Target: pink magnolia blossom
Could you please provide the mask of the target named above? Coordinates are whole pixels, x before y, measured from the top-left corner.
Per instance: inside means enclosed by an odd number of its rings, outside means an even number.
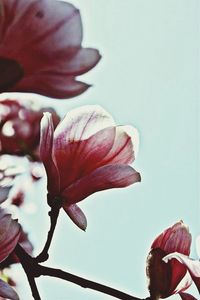
[[[16,245],[19,240],[21,232],[20,226],[16,221],[12,220],[10,215],[5,212],[4,210],[0,209],[0,262],[5,260],[14,249]],[[9,299],[14,300],[15,300],[19,299],[16,293],[7,283],[0,279],[0,297]]]
[[[40,121],[43,115],[43,111],[48,111],[52,113],[54,125],[56,126],[60,119],[56,112],[51,108],[45,108],[37,107],[35,101],[27,101],[25,105],[18,100],[5,99],[0,101],[0,152],[4,154],[26,155],[26,154],[30,155],[33,159],[38,159],[37,152],[40,136]]]
[[[82,48],[82,25],[79,11],[72,5],[63,1],[49,0],[0,0],[0,68],[1,74],[5,74],[0,79],[0,91],[12,91],[33,92],[56,98],[70,98],[82,93],[90,86],[82,82],[77,81],[75,77],[87,72],[91,69],[98,63],[100,56],[96,49],[88,48]]]
[[[180,221],[167,229],[163,232],[156,238],[152,244],[150,253],[147,259],[147,275],[149,279],[149,288],[151,296],[156,299],[162,298],[166,298],[176,293],[179,293],[183,300],[185,295],[181,293],[191,285],[191,281],[187,273],[187,268],[177,261],[173,260],[168,264],[164,264],[163,258],[168,254],[178,251],[183,254],[189,255],[190,251],[191,241],[191,235],[188,229],[184,223]]]
[[[137,150],[138,138],[137,132],[132,126],[116,126],[111,116],[99,106],[84,106],[68,112],[64,119],[62,120],[54,131],[53,125],[50,114],[46,113],[43,118],[41,124],[41,133],[40,154],[47,173],[48,183],[48,196],[49,204],[52,205],[58,197],[62,202],[62,206],[71,219],[82,229],[86,229],[86,219],[83,213],[76,204],[90,195],[98,191],[107,189],[125,187],[134,183],[140,181],[140,174],[132,168],[129,164],[135,160],[134,151]]]

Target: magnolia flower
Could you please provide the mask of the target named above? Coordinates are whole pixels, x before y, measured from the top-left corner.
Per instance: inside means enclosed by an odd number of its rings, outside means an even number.
[[[82,25],[79,11],[72,5],[63,1],[47,0],[0,0],[0,71],[3,75],[0,79],[0,91],[14,91],[33,92],[56,98],[66,98],[73,97],[82,93],[90,86],[86,84],[78,81],[74,78],[92,69],[98,63],[100,56],[97,50],[90,48],[82,48]]]
[[[27,101],[25,105],[16,100],[5,99],[0,101],[0,153],[12,154],[21,155],[29,154],[33,159],[38,159],[36,152],[39,144],[40,134],[40,121],[43,115],[43,111],[50,111],[53,116],[54,125],[56,126],[60,119],[56,112],[51,108],[44,108],[36,107],[35,102]]]
[[[164,257],[163,260],[164,262],[169,263],[173,260],[175,259],[179,262],[185,267],[186,267],[189,273],[199,292],[200,294],[200,261],[198,260],[194,260],[189,257],[189,254],[182,254],[180,251],[176,250],[178,251],[174,251],[174,253],[171,253]],[[197,240],[197,251],[199,255],[200,253],[200,237],[198,237]],[[188,298],[181,298],[184,300],[190,300],[195,299],[194,297],[188,294]]]
[[[21,232],[20,227],[20,226],[16,221],[12,220],[10,215],[5,212],[4,210],[0,209],[0,262],[5,260],[14,249],[19,240]],[[0,297],[9,299],[13,300],[17,300],[19,299],[16,293],[7,283],[0,279]]]
[[[147,275],[149,279],[149,289],[152,299],[166,298],[176,293],[184,296],[182,292],[186,289],[191,285],[191,281],[187,275],[187,268],[177,261],[173,260],[168,264],[164,263],[163,259],[166,255],[171,253],[177,251],[185,255],[189,255],[190,251],[191,241],[191,235],[188,229],[184,223],[180,221],[167,229],[156,238],[152,244],[150,253],[147,259]]]
[[[90,195],[98,191],[113,188],[126,187],[136,182],[140,181],[140,174],[128,165],[133,162],[135,157],[133,152],[137,150],[138,138],[137,131],[130,126],[116,126],[111,116],[99,106],[84,106],[70,111],[60,123],[54,132],[53,124],[49,113],[44,114],[41,124],[41,131],[40,154],[47,173],[48,183],[48,201],[51,206],[60,199],[62,206],[71,219],[81,228],[85,230],[86,226],[86,219],[83,213],[76,204]]]

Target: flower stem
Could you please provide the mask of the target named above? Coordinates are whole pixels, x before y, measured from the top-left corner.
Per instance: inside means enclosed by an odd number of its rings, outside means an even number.
[[[60,206],[56,206],[58,205],[52,207],[49,213],[50,219],[50,228],[48,232],[47,239],[44,247],[40,254],[36,257],[37,262],[43,262],[47,260],[49,256],[48,252],[52,241],[53,236],[57,222],[58,216],[59,216]]]

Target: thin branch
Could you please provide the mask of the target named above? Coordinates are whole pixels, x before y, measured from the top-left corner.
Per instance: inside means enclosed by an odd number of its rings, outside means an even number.
[[[36,257],[37,262],[41,263],[47,260],[49,256],[48,252],[52,241],[53,236],[57,222],[58,216],[59,216],[60,206],[53,206],[51,209],[50,213],[49,211],[50,221],[50,228],[48,232],[47,239],[44,247],[40,254]]]
[[[18,257],[19,258],[26,275],[31,289],[32,295],[35,300],[41,300],[40,294],[39,294],[35,280],[34,263],[33,258],[29,256],[19,244],[18,244],[15,249],[15,253]]]
[[[42,275],[54,277],[62,279],[66,281],[71,282],[84,288],[88,288],[114,297],[118,299],[125,300],[141,300],[141,298],[138,298],[118,290],[102,284],[77,276],[67,272],[61,271],[63,270],[51,268],[39,265],[39,273]]]
[[[32,279],[29,283],[31,287],[33,296],[35,300],[40,300],[38,292],[36,287],[33,282],[33,278],[43,276],[48,276],[61,279],[67,281],[85,288],[91,289],[122,300],[142,300],[142,299],[128,294],[108,286],[92,281],[70,273],[62,271],[63,270],[43,266],[37,262],[36,258],[33,258],[18,244],[15,249],[15,253],[19,258],[23,266],[29,280]],[[150,298],[145,298],[148,299],[150,300]]]

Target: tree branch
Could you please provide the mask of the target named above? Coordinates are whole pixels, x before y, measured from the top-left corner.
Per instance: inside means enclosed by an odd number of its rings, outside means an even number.
[[[35,267],[34,259],[27,254],[22,247],[18,244],[15,249],[15,253],[18,257],[19,258],[26,275],[31,289],[32,295],[35,300],[41,300],[41,298],[39,294],[35,280],[35,270],[34,270],[36,266]]]
[[[118,299],[125,300],[141,300],[141,299],[125,293],[116,289],[110,287],[81,277],[72,274],[67,272],[65,272],[59,269],[50,268],[48,267],[39,265],[39,272],[41,275],[54,277],[62,279],[66,281],[71,282],[84,288],[88,288],[105,294],[111,296],[112,296]]]
[[[142,300],[142,299],[125,293],[116,289],[81,277],[61,270],[43,266],[37,262],[36,258],[33,258],[18,244],[15,249],[15,254],[18,256],[27,275],[32,292],[33,296],[35,300],[39,300],[41,299],[37,290],[34,278],[42,276],[48,276],[61,279],[75,284],[85,288],[91,289],[122,300]],[[149,297],[145,300],[150,299]]]

